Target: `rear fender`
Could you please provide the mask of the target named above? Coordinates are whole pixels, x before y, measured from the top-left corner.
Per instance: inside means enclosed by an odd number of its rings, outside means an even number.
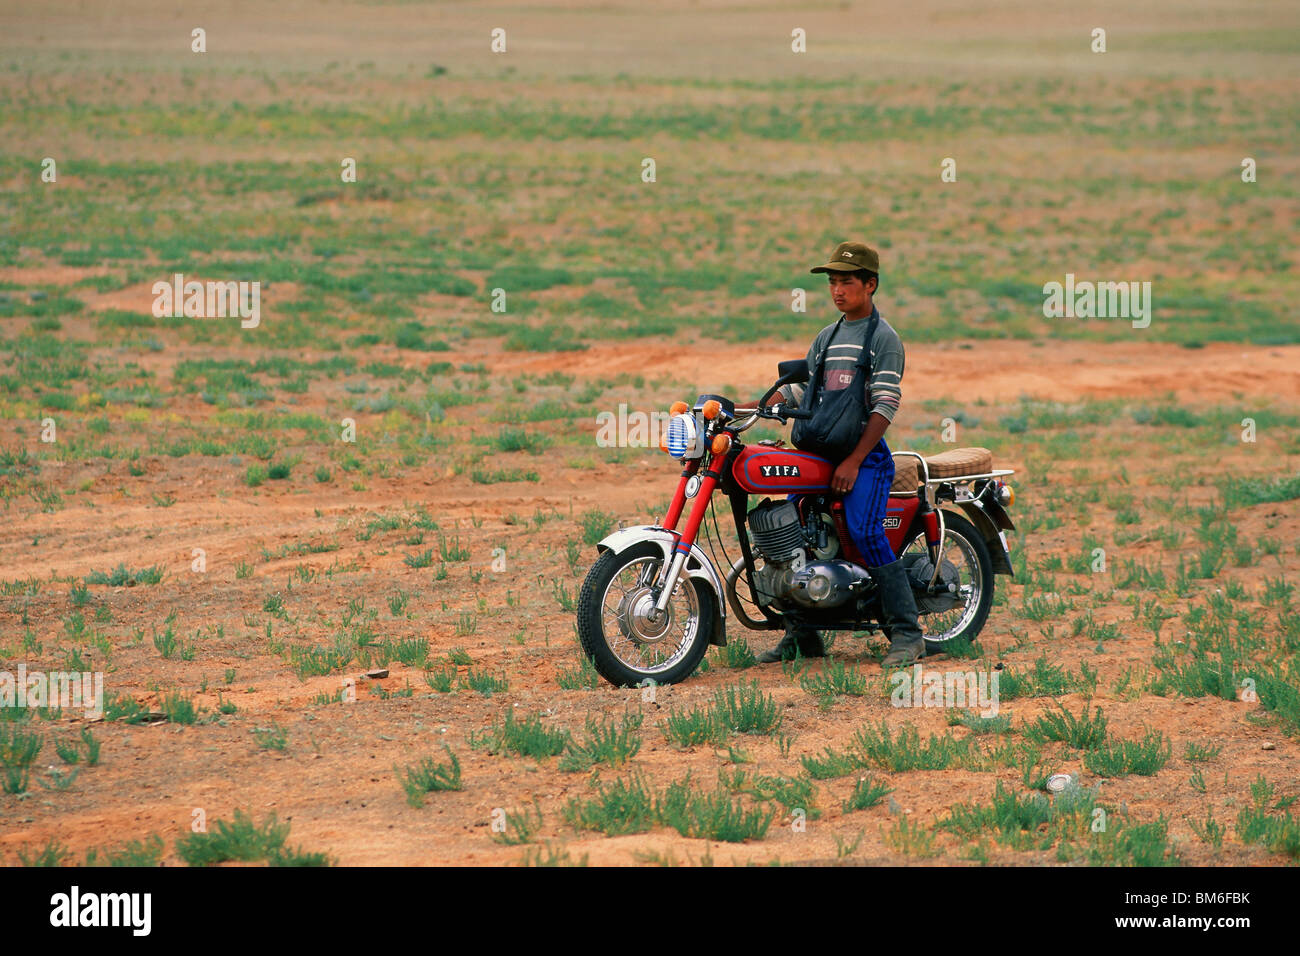
[[[981,498],[971,498],[956,502],[984,539],[988,548],[994,573],[1015,576],[1009,557],[1009,552],[1003,529],[1015,529],[1005,510],[999,503]]]
[[[710,644],[726,646],[725,618],[726,612],[726,602],[723,584],[705,552],[696,543],[691,550],[682,572],[688,577],[704,581],[713,590],[715,597],[715,612],[711,625]],[[621,529],[607,536],[597,544],[598,552],[611,551],[617,554],[632,546],[646,542],[651,542],[660,548],[665,564],[670,563],[680,535],[659,526],[636,526]]]

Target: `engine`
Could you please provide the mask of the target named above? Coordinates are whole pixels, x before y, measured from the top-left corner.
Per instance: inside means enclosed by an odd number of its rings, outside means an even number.
[[[748,513],[749,531],[754,547],[765,563],[755,571],[755,586],[760,600],[778,607],[800,606],[812,608],[827,608],[839,606],[867,587],[870,579],[865,569],[848,561],[834,559],[839,544],[828,516],[811,510],[806,523],[801,522],[796,506],[788,500],[776,501],[766,499]]]
[[[766,499],[749,512],[748,523],[750,534],[756,548],[769,563],[783,564],[793,560],[797,554],[802,556],[808,544],[803,526],[800,521],[797,509],[791,501],[776,501]]]

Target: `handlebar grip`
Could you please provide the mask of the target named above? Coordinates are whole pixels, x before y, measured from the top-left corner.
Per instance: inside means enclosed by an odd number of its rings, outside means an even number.
[[[812,411],[802,411],[796,409],[784,412],[784,417],[790,419],[802,419],[806,420],[811,418],[813,414]]]

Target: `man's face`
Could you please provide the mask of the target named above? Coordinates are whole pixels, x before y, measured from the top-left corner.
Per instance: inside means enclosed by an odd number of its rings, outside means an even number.
[[[848,314],[870,310],[869,304],[871,293],[874,289],[874,279],[869,286],[859,278],[842,273],[829,272],[828,277],[829,288],[836,306],[839,310]]]

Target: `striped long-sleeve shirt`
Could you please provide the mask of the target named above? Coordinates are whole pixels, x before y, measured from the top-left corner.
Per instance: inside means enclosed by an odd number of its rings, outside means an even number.
[[[897,333],[883,318],[879,318],[870,348],[872,372],[865,403],[869,413],[878,413],[892,422],[898,410],[901,399],[901,383],[904,372],[905,358],[903,345]],[[828,342],[837,325],[832,323],[818,333],[808,352],[809,373],[814,375],[818,356],[826,349],[825,369],[822,389],[830,391],[847,386],[853,378],[870,320],[870,316],[855,320],[844,320],[833,342]],[[781,387],[785,398],[793,404],[801,402],[804,390],[802,385],[789,385]]]

